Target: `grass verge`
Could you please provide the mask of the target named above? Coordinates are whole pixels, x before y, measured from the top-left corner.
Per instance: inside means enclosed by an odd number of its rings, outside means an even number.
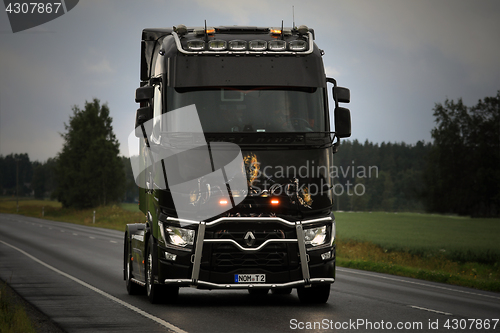
[[[0,200],[0,213],[18,214],[51,220],[104,228],[119,230],[124,232],[126,224],[140,222],[144,222],[144,214],[140,212],[136,204],[127,204],[107,206],[103,206],[92,209],[79,210],[67,208],[63,208],[60,203],[54,201],[38,200],[27,200],[19,201],[19,209],[16,213],[16,201],[8,200]],[[94,210],[95,212],[95,220],[94,217]]]
[[[27,333],[36,332],[33,324],[22,305],[15,301],[11,294],[12,293],[5,284],[6,283],[0,281],[0,332],[11,333],[20,332]]]
[[[475,262],[463,262],[451,260],[444,255],[438,255],[429,257],[417,255],[402,251],[389,251],[378,245],[368,242],[362,242],[349,240],[345,241],[339,239],[337,247],[337,262],[338,266],[358,269],[414,278],[431,281],[474,288],[491,291],[500,292],[500,268],[498,263],[492,264],[486,264]]]

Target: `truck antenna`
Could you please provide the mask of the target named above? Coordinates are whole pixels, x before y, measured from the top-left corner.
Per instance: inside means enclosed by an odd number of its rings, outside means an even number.
[[[204,20],[205,26],[204,30],[205,32],[205,38],[206,42],[208,42],[208,38],[207,25],[206,20]]]
[[[293,24],[292,29],[295,30],[295,23],[294,10],[294,6],[292,6],[292,10],[293,20]]]

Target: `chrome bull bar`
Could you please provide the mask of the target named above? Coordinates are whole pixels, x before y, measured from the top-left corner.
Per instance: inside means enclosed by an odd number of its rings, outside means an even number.
[[[303,224],[307,224],[331,220],[330,217],[321,218],[312,220],[291,222],[283,219],[274,217],[256,218],[220,218],[212,222],[183,220],[170,217],[166,220],[169,220],[192,224],[198,224],[197,240],[195,246],[195,252],[192,259],[193,265],[191,279],[165,279],[164,283],[168,285],[199,287],[203,287],[213,289],[265,289],[274,289],[295,287],[302,286],[310,286],[314,284],[330,283],[334,283],[335,278],[310,278],[309,267],[308,263],[309,259],[307,254],[303,228]],[[199,280],[201,261],[204,243],[232,243],[242,251],[247,252],[255,252],[260,250],[267,245],[271,243],[297,243],[299,252],[300,263],[303,279],[301,280],[278,284],[268,284],[264,283],[260,284],[246,284],[242,283],[234,284],[220,284]],[[231,220],[248,221],[268,220],[288,225],[294,225],[296,229],[297,239],[274,239],[268,240],[256,248],[244,248],[234,240],[226,239],[205,239],[205,235],[206,225],[210,226]]]

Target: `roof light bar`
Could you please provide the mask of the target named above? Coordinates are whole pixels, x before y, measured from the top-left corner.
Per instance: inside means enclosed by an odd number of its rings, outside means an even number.
[[[310,32],[296,40],[286,41],[283,39],[274,39],[269,41],[263,40],[256,40],[248,41],[235,39],[230,41],[219,39],[214,39],[206,41],[200,38],[188,40],[181,42],[181,38],[177,32],[173,31],[172,34],[173,35],[178,49],[181,53],[188,54],[238,54],[242,53],[249,54],[256,54],[261,53],[265,54],[288,55],[302,54],[305,55],[312,53],[314,49],[313,38],[312,33]],[[199,29],[194,32],[204,34],[205,29]],[[287,33],[286,29],[282,30]]]

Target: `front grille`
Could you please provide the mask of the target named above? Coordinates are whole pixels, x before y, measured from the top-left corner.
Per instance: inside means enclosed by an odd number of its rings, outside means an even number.
[[[205,263],[210,267],[203,267],[215,272],[225,273],[240,269],[261,269],[273,272],[278,272],[287,271],[289,268],[289,260],[288,245],[284,244],[273,245],[271,244],[265,247],[261,251],[255,252],[246,252],[242,251],[231,244],[212,244],[211,259],[209,263]]]
[[[212,253],[212,261],[213,265],[216,270],[225,270],[227,269],[232,270],[242,268],[257,268],[261,267],[270,270],[280,269],[287,266],[287,253],[283,251],[263,251],[251,253],[247,253],[240,251],[229,251],[226,249],[221,249],[219,248]]]
[[[293,267],[298,266],[298,250],[296,244],[274,243],[269,243],[260,250],[255,252],[248,252],[240,250],[235,244],[227,243],[210,243],[204,245],[201,268],[215,272],[222,273],[226,273],[240,269],[246,269],[250,270],[261,269],[271,272],[282,272],[287,271]],[[255,248],[263,244],[265,241],[275,239],[296,239],[296,233],[294,228],[287,228],[277,223],[233,223],[223,223],[213,228],[207,228],[205,239],[230,239],[236,241],[242,248]],[[250,231],[253,236],[245,238]]]

